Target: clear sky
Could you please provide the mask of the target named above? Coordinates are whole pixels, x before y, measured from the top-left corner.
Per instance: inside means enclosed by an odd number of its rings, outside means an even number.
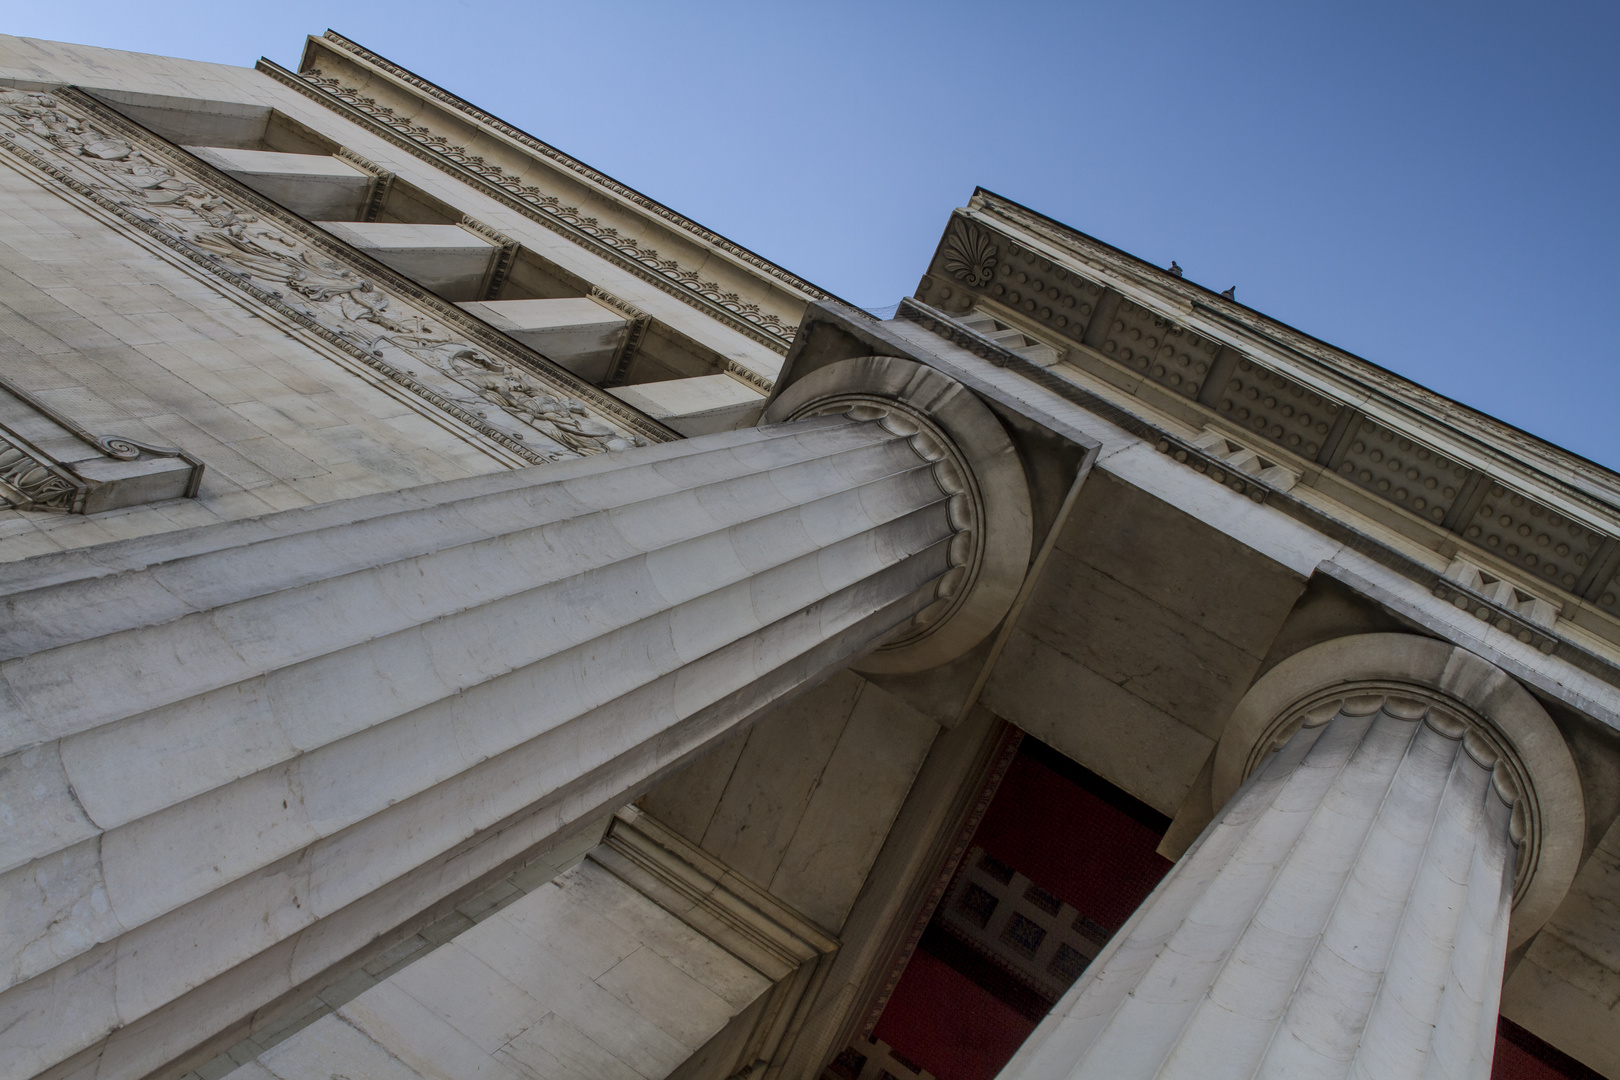
[[[228,3],[62,0],[8,5],[0,31],[250,66],[260,54],[295,67],[304,35],[331,27],[853,302],[882,308],[912,291],[952,210],[980,184],[1163,266],[1176,259],[1190,278],[1368,359],[1614,468],[1620,468],[1620,208],[1620,3],[1169,3],[565,3],[488,0]]]

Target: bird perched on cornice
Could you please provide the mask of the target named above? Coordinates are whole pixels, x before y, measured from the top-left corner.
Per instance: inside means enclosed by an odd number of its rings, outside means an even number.
[[[1173,260],[1168,269],[1168,272],[1179,278],[1183,276],[1183,270],[1176,261]]]
[[[1235,300],[1235,285],[1220,293],[1221,296],[1228,299]]]

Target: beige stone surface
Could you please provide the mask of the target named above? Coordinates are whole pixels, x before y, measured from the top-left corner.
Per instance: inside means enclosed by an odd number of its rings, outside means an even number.
[[[1342,1076],[1400,1080],[1444,1075],[1484,1080],[1490,1071],[1513,888],[1514,846],[1508,828],[1517,788],[1492,780],[1497,758],[1457,715],[1394,694],[1343,698],[1313,712],[1149,897],[1020,1049],[1003,1074],[1011,1080]]]
[[[10,575],[4,687],[19,709],[0,717],[6,753],[44,755],[28,777],[72,786],[96,831],[90,835],[61,801],[6,800],[27,816],[0,882],[0,902],[22,915],[5,926],[0,1020],[12,1035],[0,1051],[4,1068],[37,1071],[108,1038],[120,1044],[162,1028],[181,1051],[220,1021],[196,1010],[248,1013],[363,946],[378,918],[400,921],[556,832],[627,796],[798,686],[822,678],[932,600],[950,528],[930,463],[882,425],[835,416],[607,455],[193,532],[189,559],[170,544],[156,568],[140,546],[30,562]],[[296,942],[299,962],[199,1003],[186,992],[266,962]],[[116,1046],[106,1052],[130,1072],[162,1064]],[[71,1026],[58,1024],[55,1003],[65,995],[85,1014]],[[911,777],[890,778],[895,809]]]
[[[675,849],[625,838],[639,828],[634,815],[621,814],[608,843],[555,881],[519,898],[441,948],[249,1061],[237,1074],[244,1080],[263,1080],[263,1070],[282,1080],[329,1077],[447,1080],[480,1077],[538,1080],[656,1079],[680,1071],[684,1077],[730,1077],[748,1053],[771,1053],[767,1000],[790,986],[795,970],[818,956],[784,926],[795,918],[779,907],[767,919],[758,910],[729,926],[704,922],[726,906],[713,903],[714,892],[726,892],[724,868],[712,863],[697,869],[697,877],[651,895],[613,867],[656,868],[665,883],[693,868]],[[762,966],[753,954],[762,942],[785,951]],[[714,924],[712,937],[696,928]],[[730,904],[744,896],[727,892]]]
[[[861,1030],[868,1018],[868,1002],[886,986],[895,959],[940,880],[941,869],[960,838],[963,823],[977,799],[984,774],[1001,743],[1007,726],[981,707],[954,728],[944,730],[935,738],[852,908],[839,931],[841,945],[822,984],[804,1009],[804,1023],[784,1066],[784,1076],[809,1076]]]
[[[769,883],[777,870],[845,727],[865,683],[858,676],[844,672],[790,703],[750,730],[715,811],[700,834],[700,845],[738,871],[759,882]],[[657,816],[664,800],[655,792],[647,797],[648,810]]]
[[[694,435],[744,426],[758,418],[765,399],[752,388],[724,374],[682,378],[614,388],[610,391],[620,399],[685,434]]]
[[[842,927],[939,729],[935,722],[870,682],[864,686],[769,885],[769,890],[826,927]]]
[[[352,221],[360,216],[372,183],[371,175],[331,155],[313,155],[191,145],[185,148],[214,167],[301,216],[314,221]]]
[[[938,730],[936,724],[894,696],[853,673],[845,671],[769,715],[751,728],[736,750],[724,748],[651,791],[641,802],[649,813],[678,829],[708,852],[832,931],[843,924]]]
[[[597,384],[607,378],[627,334],[628,319],[587,297],[566,297],[550,299],[498,300],[462,304],[463,308],[589,381]]]
[[[496,246],[490,241],[456,225],[363,222],[315,219],[317,224],[398,272],[447,299],[458,301],[474,297],[488,273]]]
[[[684,339],[697,342],[719,360],[768,383],[780,367],[782,354],[698,308],[676,288],[674,295],[599,254],[347,120],[330,109],[252,69],[56,42],[0,36],[0,83],[39,88],[71,83],[101,93],[157,127],[167,138],[193,145],[208,145],[223,136],[221,149],[260,149],[252,144],[270,109],[380,165],[414,187],[499,230],[557,266],[629,302]],[[684,268],[701,268],[705,280],[716,280],[719,292],[740,293],[791,325],[797,321],[807,295],[793,284],[766,284],[758,270],[714,249],[700,234],[680,227],[579,175],[502,140],[474,132],[452,121],[440,125],[471,153],[488,155],[531,184],[630,236],[646,238],[661,255],[677,254]],[[388,91],[383,98],[398,92],[377,83],[368,92]],[[417,107],[403,106],[405,116],[417,112]]]
[[[564,466],[546,495],[497,475],[525,460],[209,283],[151,238],[134,237],[6,168],[0,175],[0,372],[92,428],[193,450],[209,467],[200,497],[87,515],[0,514],[0,586],[21,597],[0,634],[19,646],[1,688],[21,703],[0,715],[0,911],[0,1055],[31,1054],[24,1076],[108,1031],[107,1040],[57,1070],[133,1077],[175,1060],[301,983],[334,972],[303,1016],[348,1004],[243,1072],[245,1079],[701,1075],[735,1065],[761,1026],[790,1023],[790,968],[686,886],[688,872],[746,907],[772,892],[827,928],[849,928],[858,945],[815,1003],[809,1047],[861,1009],[913,907],[877,893],[913,895],[972,770],[900,696],[845,673],[774,713],[769,706],[881,632],[838,604],[816,607],[814,635],[780,614],[820,590],[892,607],[900,585],[868,586],[898,528],[856,553],[855,535],[917,494],[880,487],[851,449],[821,472],[755,435],[644,454],[629,473],[598,460]],[[1199,394],[1121,371],[1084,341],[1053,348],[1035,315],[1009,311],[978,327],[1018,350],[1007,367],[906,324],[851,323],[850,338],[916,345],[1021,426],[1103,445],[1091,484],[987,686],[983,702],[1162,811],[1209,787],[1209,753],[1310,574],[1330,579],[1391,619],[1476,652],[1563,709],[1558,722],[1593,735],[1592,776],[1615,764],[1607,733],[1620,724],[1612,617],[1585,601],[1536,608],[1563,643],[1556,657],[1432,593],[1422,570],[1445,571],[1451,536],[1340,481],[1332,467],[1283,470],[1306,511],[1288,514],[1191,471],[1142,430],[1196,444],[1208,425]],[[336,42],[316,45],[319,66],[369,101],[373,119],[427,126],[435,143],[551,201],[519,207],[433,151],[357,122],[310,86],[243,69],[0,36],[0,85],[91,87],[136,119],[454,301],[482,282],[491,246],[446,222],[468,215],[522,244],[544,297],[483,304],[479,316],[594,381],[617,363],[626,320],[578,294],[596,287],[649,317],[629,379],[613,397],[695,437],[749,423],[781,366],[779,326],[794,326],[813,289],[545,146],[477,118]],[[1001,235],[999,257],[1059,262],[1212,346],[1251,352],[1299,391],[1333,397],[1523,486],[1574,521],[1612,520],[1614,480],[1244,310],[1204,297],[981,193],[965,216]],[[429,957],[438,968],[339,975],[356,948],[679,767],[641,805],[702,847],[684,868],[615,848],[563,891],[540,889]],[[1579,1058],[1620,1077],[1619,857],[1612,828],[1507,985],[1507,1014]],[[358,158],[393,174],[399,200],[366,225],[361,198],[378,189]],[[488,484],[467,499],[414,490],[385,507],[371,499],[440,481]],[[334,501],[297,529],[241,519]],[[535,536],[573,514],[593,524]],[[729,741],[721,729],[770,714]],[[863,497],[833,490],[858,475]]]
[[[186,448],[206,463],[200,497],[87,516],[0,512],[0,561],[502,469],[510,461],[494,447],[460,438],[395,389],[304,344],[206,281],[173,265],[14,171],[0,169],[0,304],[0,375],[44,397],[95,430]]]
[[[1304,586],[1304,578],[1211,529],[1192,516],[1102,471],[1092,475],[986,688],[985,704],[1162,812],[1174,815]]]
[[[1161,812],[1173,813],[1184,797],[1215,742],[1181,724],[1133,694],[1026,633],[1017,630],[1012,637],[995,674],[982,699],[986,706]]]

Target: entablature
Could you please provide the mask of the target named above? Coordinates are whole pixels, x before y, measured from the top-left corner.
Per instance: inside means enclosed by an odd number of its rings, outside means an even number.
[[[791,273],[332,31],[321,38],[310,37],[297,73],[262,58],[258,70],[352,122],[490,196],[780,355],[786,351],[805,303],[831,295]]]
[[[1363,529],[1368,521],[1428,555],[1420,561],[1446,563],[1460,554],[1496,578],[1514,582],[1526,593],[1557,595],[1562,618],[1613,644],[1620,634],[1620,477],[1539,440],[989,192],[981,191],[953,217],[918,289],[917,298],[951,320],[985,315],[1061,352],[1063,362],[1038,367],[1049,378],[1107,386],[1106,398],[1171,433],[1178,426],[1218,433],[1298,475],[1296,496]],[[1172,436],[1162,449],[1219,470],[1195,444]],[[1468,610],[1484,606],[1436,582]],[[1505,618],[1487,606],[1481,618]]]

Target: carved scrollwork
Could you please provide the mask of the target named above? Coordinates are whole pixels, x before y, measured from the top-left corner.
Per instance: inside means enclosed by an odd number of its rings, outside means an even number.
[[[986,232],[962,223],[947,237],[944,246],[944,268],[959,280],[974,287],[981,288],[989,284],[999,260],[999,249]]]
[[[13,509],[72,513],[82,501],[83,485],[75,483],[56,469],[19,445],[0,435],[0,502]]]
[[[1033,538],[1028,480],[1004,429],[987,406],[960,384],[936,370],[897,356],[870,356],[843,360],[811,371],[794,382],[767,406],[765,424],[836,412],[845,413],[859,421],[877,421],[893,434],[906,438],[915,453],[931,465],[934,478],[945,497],[953,535],[946,556],[947,568],[936,583],[935,604],[895,631],[880,648],[857,663],[856,670],[889,673],[924,671],[959,658],[989,635],[1008,613],[1028,566]]]
[[[377,283],[322,251],[291,222],[280,224],[268,207],[229,193],[227,183],[155,142],[149,145],[95,114],[95,105],[68,92],[53,94],[0,88],[0,145],[105,208],[288,315],[294,324],[338,346],[534,463],[645,445],[645,439],[604,422],[563,388],[456,333],[441,312],[416,306],[408,297],[386,294]],[[111,456],[128,459],[130,451],[166,452],[124,440],[96,444]]]

